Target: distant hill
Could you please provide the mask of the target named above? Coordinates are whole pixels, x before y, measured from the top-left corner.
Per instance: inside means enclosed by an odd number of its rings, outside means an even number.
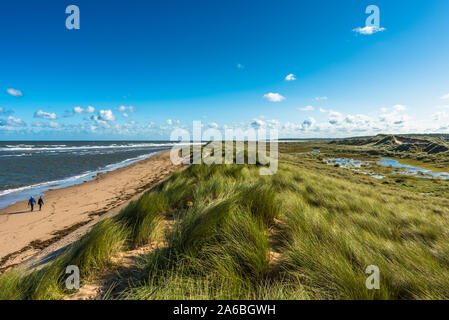
[[[362,146],[366,146],[370,145],[374,147],[386,149],[390,151],[401,152],[411,152],[416,153],[423,152],[429,154],[435,154],[449,151],[449,134],[418,134],[392,135],[380,134],[372,137],[363,137],[349,138],[341,140],[334,140],[329,143],[340,145]]]

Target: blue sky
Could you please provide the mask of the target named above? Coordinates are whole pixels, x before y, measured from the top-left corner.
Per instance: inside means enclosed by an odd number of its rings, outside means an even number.
[[[205,127],[278,128],[280,137],[338,137],[386,133],[429,132],[449,132],[449,1],[389,0],[361,1],[356,0],[278,1],[222,0],[36,1],[4,1],[0,6],[0,140],[17,139],[167,139],[174,128],[191,128],[193,120],[201,120]],[[380,29],[370,34],[362,34],[355,29],[365,27],[367,5],[377,5],[380,10]],[[65,25],[67,5],[76,4],[80,10],[80,30],[68,30]]]

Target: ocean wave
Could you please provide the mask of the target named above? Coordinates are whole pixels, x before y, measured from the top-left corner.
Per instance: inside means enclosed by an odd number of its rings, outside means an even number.
[[[107,165],[103,168],[98,170],[88,171],[81,174],[62,179],[59,180],[49,181],[22,187],[0,191],[0,196],[14,192],[20,191],[47,186],[51,186],[69,182],[81,179],[90,176],[115,170],[117,169],[148,158],[156,153],[151,153],[136,157],[127,159],[117,163]]]
[[[50,187],[65,183],[72,181],[78,180],[84,177],[86,177],[94,173],[92,172],[86,172],[86,173],[59,180],[49,181],[22,187],[4,190],[0,192],[0,197],[9,194],[16,192],[19,192],[32,189],[36,189],[46,187]]]
[[[32,145],[7,145],[0,147],[0,151],[33,151],[31,152],[40,151],[69,151],[78,150],[85,149],[83,150],[102,149],[127,149],[134,148],[157,147],[167,147],[188,145],[192,143],[167,142],[165,143],[152,143],[130,144],[122,144],[100,145],[90,145],[78,146],[56,145],[38,145],[40,146]]]

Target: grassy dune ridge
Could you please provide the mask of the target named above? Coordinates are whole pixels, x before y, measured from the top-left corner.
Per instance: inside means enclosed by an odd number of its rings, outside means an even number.
[[[148,299],[449,299],[449,200],[443,197],[429,196],[401,189],[394,185],[385,185],[375,179],[323,164],[300,156],[290,144],[288,152],[281,153],[278,172],[271,176],[260,176],[258,165],[192,165],[184,171],[174,173],[168,180],[152,189],[113,218],[101,222],[67,252],[46,268],[28,274],[16,269],[0,275],[0,299],[58,299],[69,293],[64,286],[66,265],[74,264],[80,267],[82,283],[88,282],[111,268],[111,257],[118,252],[138,247],[157,239],[165,239],[168,245],[149,254],[139,263],[138,280],[130,282],[126,289],[107,298]],[[365,269],[369,265],[378,265],[381,277],[380,290],[367,290]],[[168,217],[175,220],[174,229],[164,233],[162,220]]]

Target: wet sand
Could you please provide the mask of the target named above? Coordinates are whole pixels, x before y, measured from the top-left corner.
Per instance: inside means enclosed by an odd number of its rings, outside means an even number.
[[[15,265],[21,264],[44,252],[49,254],[76,240],[88,231],[95,224],[102,219],[116,214],[131,201],[136,199],[143,193],[154,185],[168,177],[178,166],[173,165],[170,160],[170,152],[166,151],[155,155],[150,158],[102,175],[95,180],[62,189],[47,191],[42,211],[35,207],[34,212],[30,212],[26,201],[16,203],[0,211],[0,271]]]

